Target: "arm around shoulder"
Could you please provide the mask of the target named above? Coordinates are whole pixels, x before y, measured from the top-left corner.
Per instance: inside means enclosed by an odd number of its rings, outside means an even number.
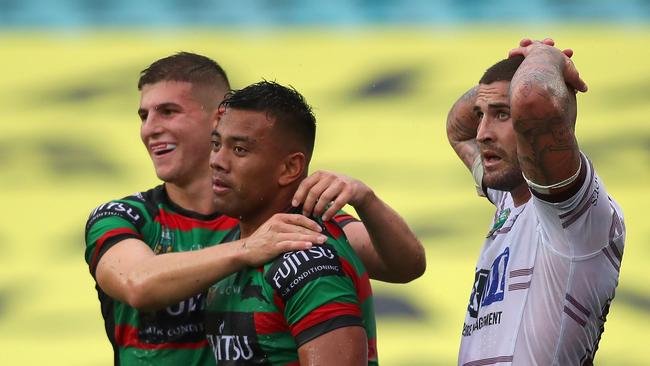
[[[397,212],[376,196],[374,192],[370,191],[369,196],[364,203],[355,207],[362,221],[349,224],[344,227],[344,231],[355,251],[362,260],[372,279],[395,283],[407,283],[422,276],[426,269],[426,256],[424,247],[405,221]]]

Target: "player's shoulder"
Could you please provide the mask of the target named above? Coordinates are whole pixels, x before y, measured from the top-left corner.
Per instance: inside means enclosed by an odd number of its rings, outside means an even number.
[[[264,277],[266,282],[286,300],[302,288],[307,284],[320,278],[327,276],[345,276],[345,272],[338,252],[336,247],[333,243],[329,242],[321,245],[315,245],[311,248],[306,250],[286,252],[265,265],[264,270]]]
[[[159,186],[147,191],[138,192],[119,199],[115,199],[101,204],[92,210],[87,221],[86,227],[88,228],[100,220],[111,217],[121,218],[132,223],[137,227],[141,227],[145,222],[149,220],[155,215],[156,207],[155,200],[162,186]]]

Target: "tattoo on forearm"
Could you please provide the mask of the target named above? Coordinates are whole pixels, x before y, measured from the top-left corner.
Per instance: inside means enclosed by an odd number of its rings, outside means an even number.
[[[560,98],[564,96],[567,88],[564,83],[563,78],[556,65],[541,62],[526,65],[526,68],[520,72],[518,76],[513,81],[513,88],[517,88],[520,95],[515,95],[515,97],[521,97],[528,98],[533,93],[549,101],[555,98]]]
[[[474,159],[480,154],[476,140],[478,124],[478,117],[474,114],[473,109],[477,92],[477,87],[474,87],[461,96],[454,105],[449,113],[447,121],[447,133],[450,143],[457,154],[467,167],[471,167]]]
[[[552,48],[536,50],[528,56],[513,78],[511,85],[511,102],[514,127],[518,134],[518,155],[521,168],[528,178],[539,184],[548,184],[558,180],[558,176],[566,175],[566,170],[573,167],[579,158],[579,149],[574,133],[574,127],[576,115],[576,105],[575,94],[566,86],[563,73],[564,55]]]
[[[522,170],[526,173],[528,178],[543,184],[554,179],[554,171],[557,175],[557,166],[564,166],[568,163],[575,160],[579,153],[578,145],[572,127],[565,118],[557,116],[546,120],[538,120],[530,119],[517,121],[522,127],[520,136],[525,140],[526,146],[518,151],[519,159]]]
[[[473,110],[474,102],[476,97],[477,89],[478,88],[474,87],[461,96],[452,108],[448,116],[447,123],[447,132],[451,141],[460,142],[475,138],[478,125],[477,117],[474,115]]]

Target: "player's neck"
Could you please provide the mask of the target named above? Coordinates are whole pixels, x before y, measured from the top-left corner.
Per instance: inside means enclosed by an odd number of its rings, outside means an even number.
[[[180,207],[200,214],[209,215],[218,211],[214,200],[209,177],[205,179],[198,179],[182,185],[168,182],[164,184],[170,200]]]
[[[275,195],[274,199],[262,208],[251,214],[239,217],[240,225],[241,238],[247,237],[253,234],[256,230],[276,213],[285,213],[291,206],[291,200],[296,189],[287,189],[279,191],[277,195]]]
[[[527,184],[524,182],[509,192],[512,196],[515,207],[525,204],[531,197],[531,193]]]

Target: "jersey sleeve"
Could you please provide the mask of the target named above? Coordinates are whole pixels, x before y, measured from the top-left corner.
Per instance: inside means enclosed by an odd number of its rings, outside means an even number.
[[[337,223],[340,228],[344,228],[347,225],[354,222],[360,222],[360,220],[353,216],[342,210],[338,210],[336,214],[332,219]]]
[[[361,310],[359,299],[353,280],[355,275],[353,267],[337,252],[334,243],[335,239],[329,238],[327,244],[316,246],[309,250],[290,252],[278,257],[271,265],[265,273],[265,280],[272,289],[275,303],[283,313],[298,347],[319,336],[336,329],[351,326],[363,326]]]
[[[533,193],[533,202],[538,217],[542,235],[546,236],[544,242],[548,243],[553,249],[562,254],[571,257],[583,257],[602,251],[619,267],[622,255],[625,235],[625,230],[622,212],[619,206],[608,194],[603,183],[596,173],[592,164],[585,156],[581,155],[582,163],[581,184],[578,190],[569,197],[556,203],[552,196],[544,196],[531,189]]]
[[[89,266],[90,271],[94,278],[97,264],[102,255],[111,247],[121,241],[130,238],[142,239],[142,229],[145,222],[145,218],[141,210],[132,204],[124,201],[112,201],[97,207],[92,211],[87,221],[85,231],[86,250],[85,251],[85,259]]]

